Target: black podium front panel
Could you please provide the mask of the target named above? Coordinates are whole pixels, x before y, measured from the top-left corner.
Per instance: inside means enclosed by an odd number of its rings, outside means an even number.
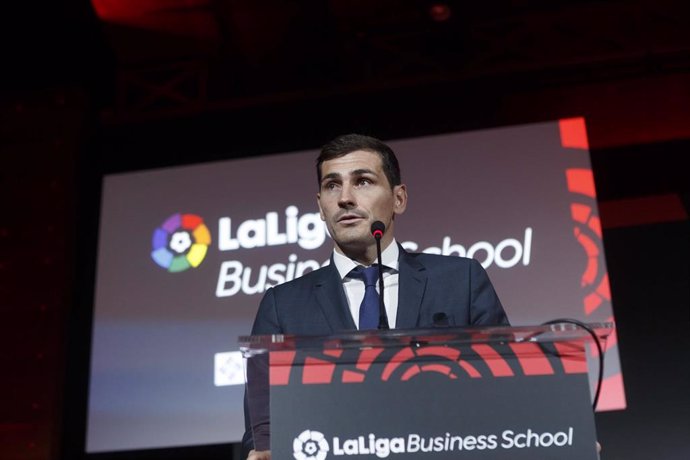
[[[321,460],[341,458],[462,459],[542,459],[577,460],[596,459],[595,436],[586,367],[582,346],[575,344],[510,343],[445,346],[417,346],[398,348],[382,348],[273,351],[270,356],[271,406],[271,446],[274,459]]]

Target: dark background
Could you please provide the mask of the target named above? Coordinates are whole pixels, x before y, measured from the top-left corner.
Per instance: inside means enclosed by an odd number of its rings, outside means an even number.
[[[688,10],[682,1],[507,1],[461,2],[332,0],[328,1],[245,0],[55,1],[8,4],[2,16],[2,82],[0,86],[0,302],[1,314],[0,453],[3,459],[77,459],[83,456],[87,370],[100,186],[103,173],[314,148],[340,133],[358,131],[386,139],[553,120],[573,116],[586,117],[629,406],[627,410],[596,415],[603,459],[686,459],[689,427],[688,328],[690,321],[689,177],[684,161],[690,148],[690,37],[685,26]],[[233,445],[102,455],[98,458],[232,458]]]

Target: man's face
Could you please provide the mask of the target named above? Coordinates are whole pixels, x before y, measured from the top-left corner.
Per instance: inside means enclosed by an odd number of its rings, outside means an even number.
[[[392,188],[384,172],[381,158],[378,154],[366,151],[356,150],[344,156],[323,162],[321,166],[321,179],[320,190],[317,196],[321,217],[324,221],[340,252],[350,256],[368,251],[375,243],[370,228],[373,221],[380,220],[385,224],[386,230],[381,241],[383,249],[393,240],[394,215],[403,213],[407,203],[407,194],[405,185],[399,185]]]

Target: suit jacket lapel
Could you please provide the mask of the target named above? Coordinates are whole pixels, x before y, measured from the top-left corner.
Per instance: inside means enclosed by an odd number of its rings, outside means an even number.
[[[323,274],[315,285],[315,291],[317,300],[330,327],[332,333],[341,332],[347,330],[356,330],[357,328],[353,320],[350,312],[340,276],[331,257],[331,262],[325,270],[322,270]]]
[[[417,326],[422,302],[426,286],[427,278],[425,267],[409,254],[400,246],[399,267],[399,282],[398,309],[395,329],[413,328]]]

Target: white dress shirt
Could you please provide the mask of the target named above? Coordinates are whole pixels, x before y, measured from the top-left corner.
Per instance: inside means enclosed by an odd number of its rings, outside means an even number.
[[[395,328],[398,304],[399,268],[398,258],[399,256],[399,247],[394,239],[387,247],[383,249],[381,257],[384,268],[383,276],[384,288],[384,302],[390,329]],[[359,321],[359,313],[360,305],[364,297],[365,287],[364,280],[349,277],[349,273],[360,264],[334,250],[333,260],[341,278],[351,314],[355,324],[358,325]],[[377,293],[379,290],[378,281],[376,285]]]

